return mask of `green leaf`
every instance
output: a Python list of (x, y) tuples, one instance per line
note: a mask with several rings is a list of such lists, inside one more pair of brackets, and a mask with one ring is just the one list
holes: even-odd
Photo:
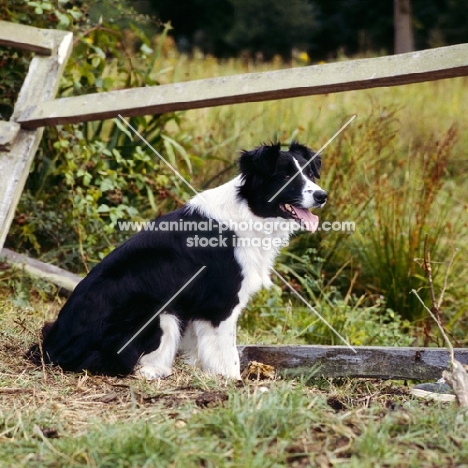
[(108, 213), (110, 211), (110, 207), (106, 204), (102, 204), (98, 207), (97, 212), (100, 213)]
[(91, 63), (94, 68), (98, 68), (101, 64), (102, 62), (102, 58), (100, 57), (93, 57), (91, 61)]
[(157, 205), (156, 205), (154, 196), (153, 192), (149, 186), (146, 186), (147, 193), (148, 197), (148, 200), (153, 211), (156, 212), (157, 212)]
[(103, 179), (100, 185), (100, 190), (103, 192), (114, 190), (115, 186), (114, 182), (109, 178), (104, 178), (106, 179)]
[(86, 172), (83, 178), (83, 185), (88, 187), (92, 179), (92, 175), (90, 173)]
[(55, 13), (55, 14), (59, 20), (59, 26), (63, 28), (66, 28), (70, 26), (71, 22), (70, 17), (67, 15), (60, 12), (56, 10)]
[(126, 135), (127, 135), (130, 140), (134, 139), (133, 138), (133, 134), (129, 128), (120, 118), (117, 118), (112, 120), (114, 124), (118, 127), (118, 129)]
[(166, 150), (169, 151), (169, 147), (175, 161), (175, 157), (174, 148), (185, 162), (190, 173), (192, 173), (192, 167), (190, 157), (184, 148), (177, 142), (173, 139), (166, 135), (162, 135), (162, 139), (163, 139)]
[(166, 155), (165, 155), (167, 159), (173, 166), (177, 167), (175, 154), (173, 145), (171, 143), (171, 139), (167, 137), (166, 139), (163, 135), (163, 141), (166, 152)]

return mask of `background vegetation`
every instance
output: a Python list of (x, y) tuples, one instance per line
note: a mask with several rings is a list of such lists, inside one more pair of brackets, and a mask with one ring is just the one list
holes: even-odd
[[(155, 14), (164, 21), (171, 21), (174, 28), (172, 33), (180, 47), (187, 51), (195, 49), (221, 57), (242, 54), (270, 59), (276, 53), (289, 60), (293, 48), (307, 52), (313, 61), (330, 59), (344, 54), (348, 56), (365, 53), (392, 53), (394, 49), (393, 1), (351, 0), (291, 0), (287, 3), (274, 0), (186, 0), (182, 2), (170, 2), (162, 0), (138, 0), (132, 3), (139, 11)], [(468, 41), (468, 13), (465, 0), (412, 0), (408, 2), (411, 15), (415, 48), (421, 49), (464, 42)]]
[[(277, 267), (338, 330), (354, 344), (403, 344), (436, 342), (420, 306), (409, 293), (413, 287), (428, 299), (426, 283), (418, 263), (426, 239), (434, 261), (436, 287), (442, 288), (449, 259), (458, 251), (447, 283), (445, 321), (457, 344), (467, 343), (466, 244), (467, 223), (466, 182), (464, 178), (467, 116), (461, 104), (466, 98), (466, 78), (415, 85), (190, 111), (181, 113), (132, 118), (131, 123), (197, 187), (205, 188), (219, 184), (235, 175), (237, 152), (276, 138), (285, 144), (296, 138), (318, 149), (353, 113), (359, 117), (326, 151), (322, 184), (330, 193), (330, 202), (321, 213), (322, 220), (355, 221), (356, 233), (321, 232), (312, 236), (306, 233), (298, 235), (280, 258)], [(79, 273), (86, 272), (129, 234), (116, 230), (118, 219), (146, 220), (182, 205), (193, 195), (149, 149), (131, 135), (118, 120), (47, 128), (6, 245)], [(270, 63), (187, 55), (179, 52), (169, 36), (170, 26), (156, 23), (119, 4), (107, 21), (91, 22), (96, 10), (72, 3), (29, 2), (16, 0), (0, 11), (3, 19), (75, 30), (75, 48), (60, 87), (60, 96), (97, 92), (124, 87), (149, 85), (290, 66), (277, 57)], [(251, 339), (266, 342), (336, 343), (336, 337), (306, 309), (301, 307), (279, 284), (268, 292), (262, 292), (250, 305), (241, 322)], [(11, 109), (29, 58), (4, 49), (4, 113)], [(147, 34), (154, 26), (159, 28), (156, 37)]]
[[(419, 265), (425, 241), (432, 255), (436, 289), (446, 289), (442, 320), (457, 345), (466, 347), (468, 328), (467, 246), (468, 212), (466, 170), (468, 80), (460, 78), (430, 83), (199, 110), (131, 119), (131, 123), (198, 188), (216, 186), (235, 175), (238, 150), (274, 139), (287, 144), (295, 138), (317, 149), (352, 115), (358, 115), (352, 125), (325, 150), (322, 183), (331, 200), (319, 214), (323, 221), (354, 221), (358, 230), (353, 233), (325, 232), (297, 235), (275, 266), (353, 345), (441, 345), (420, 307), (408, 292), (415, 287), (428, 300), (427, 285)], [(33, 279), (0, 261), (0, 465), (37, 467), (76, 466), (193, 466), (272, 467), (283, 466), (410, 467), (464, 466), (468, 459), (465, 415), (451, 407), (413, 400), (404, 383), (313, 378), (314, 368), (309, 376), (263, 382), (245, 380), (238, 385), (209, 377), (179, 362), (169, 380), (149, 383), (136, 378), (112, 379), (31, 366), (22, 356), (44, 321), (55, 317), (65, 300), (52, 285)], [(391, 17), (382, 13), (383, 2), (289, 1), (294, 15), (282, 20), (303, 22), (294, 35), (284, 35), (288, 42), (266, 49), (253, 23), (245, 35), (245, 5), (259, 2), (209, 0), (182, 2), (197, 11), (187, 14), (196, 29), (204, 25), (205, 49), (188, 34), (185, 51), (169, 26), (146, 17), (140, 1), (138, 14), (123, 3), (9, 0), (0, 4), (0, 19), (74, 31), (75, 47), (58, 94), (64, 96), (303, 65), (310, 59), (302, 54), (289, 54), (299, 40), (313, 60), (386, 49)], [(117, 219), (146, 220), (184, 204), (192, 195), (160, 160), (116, 120), (47, 128), (7, 240), (8, 247), (83, 274), (129, 234), (116, 230)], [(241, 316), (240, 343), (340, 343), (328, 329), (277, 282), (270, 291), (261, 291)], [(436, 45), (464, 37), (467, 28), (457, 28), (466, 16), (462, 1), (413, 2), (421, 45)], [(31, 56), (0, 48), (0, 118), (8, 120)], [(206, 53), (219, 47), (225, 56), (228, 38), (232, 53), (244, 53), (239, 58), (216, 58)], [(272, 30), (278, 38), (277, 10), (261, 7)], [(172, 2), (150, 2), (157, 9)], [(455, 259), (447, 277), (447, 265), (455, 253)], [(357, 25), (366, 22), (365, 33)]]

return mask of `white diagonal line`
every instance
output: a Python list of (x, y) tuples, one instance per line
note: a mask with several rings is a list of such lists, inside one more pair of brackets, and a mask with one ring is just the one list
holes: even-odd
[(139, 334), (159, 315), (178, 295), (206, 268), (206, 266), (202, 266), (198, 272), (189, 279), (170, 299), (150, 318), (132, 337), (116, 354), (120, 354)]
[(293, 176), (267, 201), (270, 202), (294, 180), (320, 153), (348, 126), (356, 117), (357, 115), (355, 114), (328, 140), (326, 144), (323, 145), (305, 165)]
[(203, 197), (182, 175), (162, 156), (143, 136), (126, 120), (118, 113), (118, 117), (138, 136), (157, 156), (177, 175), (195, 194), (199, 195), (202, 200), (205, 201)]
[(329, 322), (308, 302), (281, 276), (273, 267), (272, 269), (273, 271), (290, 290), (304, 303), (335, 333), (354, 353), (357, 353), (356, 349), (352, 346), (350, 344)]

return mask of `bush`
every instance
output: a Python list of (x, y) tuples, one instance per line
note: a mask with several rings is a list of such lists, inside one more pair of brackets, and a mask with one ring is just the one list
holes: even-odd
[[(334, 237), (334, 245), (326, 244), (328, 258), (341, 264), (351, 256), (361, 272), (359, 284), (366, 291), (383, 295), (389, 308), (412, 320), (420, 318), (423, 312), (414, 296), (408, 293), (413, 289), (421, 290), (427, 283), (415, 259), (422, 258), (425, 239), (434, 259), (449, 259), (453, 244), (453, 233), (462, 231), (463, 219), (453, 220), (450, 194), (453, 189), (447, 179), (447, 171), (456, 141), (456, 129), (452, 127), (420, 144), (416, 151), (398, 149), (396, 138), (399, 126), (396, 111), (387, 109), (383, 112), (376, 112), (359, 125), (349, 129), (341, 141), (330, 150), (328, 157), (331, 163), (327, 168), (325, 185), (339, 186), (341, 194), (336, 193), (332, 209), (335, 213), (327, 213), (333, 219), (355, 221), (357, 230), (353, 235), (342, 233)], [(420, 293), (428, 299), (428, 290), (423, 289)], [(441, 281), (441, 276), (437, 275), (437, 281)]]
[[(144, 143), (133, 135), (119, 119), (107, 121), (47, 128), (35, 159), (6, 244), (18, 250), (30, 250), (47, 260), (60, 263), (63, 267), (78, 272), (88, 270), (129, 234), (116, 231), (117, 220), (125, 218), (147, 219), (163, 211), (172, 209), (186, 201), (189, 195), (176, 177)], [(140, 29), (132, 26), (134, 36), (142, 43), (136, 52), (129, 50), (123, 40), (123, 33), (110, 22), (91, 26), (85, 22), (78, 25), (73, 53), (62, 80), (59, 96), (83, 94), (106, 91), (121, 87), (158, 85), (152, 69), (161, 52)], [(163, 131), (168, 122), (178, 122), (176, 113), (152, 116), (129, 118), (128, 122), (141, 133), (156, 151), (165, 150), (167, 157), (183, 172), (191, 172), (193, 163), (184, 148)], [(73, 8), (64, 12), (50, 8), (48, 3), (26, 3), (35, 7), (35, 15), (47, 9), (56, 21), (48, 26), (59, 27), (67, 22), (63, 16), (67, 14), (78, 20), (85, 14)], [(160, 45), (164, 40), (168, 26), (161, 32)]]

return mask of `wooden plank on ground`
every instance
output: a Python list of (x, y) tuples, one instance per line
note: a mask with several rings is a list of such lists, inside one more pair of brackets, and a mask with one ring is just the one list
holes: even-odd
[[(328, 378), (335, 377), (354, 377), (388, 379), (417, 380), (428, 380), (439, 379), (449, 363), (449, 354), (447, 350), (442, 348), (382, 347), (356, 347), (356, 353), (346, 346), (316, 346), (312, 345), (294, 346), (285, 345), (279, 346), (265, 346), (247, 345), (238, 347), (241, 358), (241, 365), (246, 366), (248, 362), (255, 361), (270, 365), (287, 374), (310, 374), (313, 369), (318, 368), (317, 375)], [(468, 349), (455, 349), (455, 358), (463, 364), (468, 365)]]
[(0, 121), (0, 151), (9, 151), (11, 148), (14, 142), (17, 137), (20, 130), (20, 125), (14, 122)]
[[(0, 152), (0, 249), (2, 248), (14, 215), (15, 210), (28, 175), (30, 166), (42, 136), (42, 129), (33, 130), (21, 129), (9, 152)], [(44, 99), (51, 99), (55, 96), (61, 76), (72, 48), (72, 33), (66, 33), (59, 31), (52, 31), (54, 35), (54, 52), (50, 57), (36, 56), (32, 59), (27, 75), (17, 99), (12, 117), (13, 122), (30, 107), (34, 107)]]
[(0, 258), (4, 258), (6, 262), (21, 268), (29, 274), (36, 277), (46, 280), (69, 292), (72, 292), (76, 286), (83, 278), (59, 267), (33, 259), (25, 255), (19, 254), (9, 249), (3, 248), (0, 252)]
[(468, 43), (453, 46), (383, 57), (348, 61), (268, 72), (246, 74), (151, 87), (137, 88), (65, 98), (56, 101), (44, 102), (22, 114), (18, 119), (25, 127), (34, 128), (41, 126), (83, 122), (113, 118), (119, 115), (130, 116), (154, 114), (228, 104), (262, 101), (385, 86), (394, 86), (459, 76), (468, 75)]
[(41, 29), (34, 27), (4, 21), (0, 21), (0, 45), (13, 47), (14, 48), (35, 52), (44, 55), (51, 55), (54, 48), (55, 39), (54, 38), (55, 34), (54, 30)]

